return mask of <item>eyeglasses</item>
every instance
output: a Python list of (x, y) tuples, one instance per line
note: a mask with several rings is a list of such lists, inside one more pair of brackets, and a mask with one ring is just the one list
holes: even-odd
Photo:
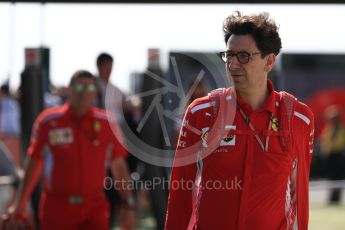
[(224, 51), (219, 53), (224, 63), (229, 63), (231, 62), (233, 57), (236, 56), (237, 60), (242, 64), (247, 64), (250, 60), (250, 58), (254, 55), (261, 54), (261, 52), (254, 52), (250, 53), (245, 51), (242, 51), (235, 53), (231, 51)]
[(96, 90), (96, 85), (93, 83), (88, 84), (75, 83), (72, 87), (74, 92), (79, 93), (83, 92), (83, 91), (89, 94), (95, 93), (97, 89)]

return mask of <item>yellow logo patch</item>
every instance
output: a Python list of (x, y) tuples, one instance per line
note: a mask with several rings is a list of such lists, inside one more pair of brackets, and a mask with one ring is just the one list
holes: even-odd
[(202, 142), (202, 146), (206, 148), (207, 146), (208, 148), (208, 144), (207, 144), (209, 127), (204, 127), (206, 128), (202, 128), (202, 133), (201, 138)]
[(278, 131), (279, 129), (279, 122), (277, 118), (273, 117), (274, 118), (271, 118), (272, 125), (271, 126), (273, 131)]
[[(223, 137), (220, 143), (220, 146), (235, 146), (236, 144), (236, 135), (232, 135), (228, 134), (224, 136)], [(236, 130), (236, 126), (232, 125), (226, 125), (225, 128), (225, 130)]]
[(95, 123), (94, 121), (94, 130), (95, 132), (99, 132), (101, 128), (101, 126), (100, 122), (96, 121)]
[(226, 135), (223, 137), (223, 141), (228, 142), (230, 142), (234, 137), (234, 135)]

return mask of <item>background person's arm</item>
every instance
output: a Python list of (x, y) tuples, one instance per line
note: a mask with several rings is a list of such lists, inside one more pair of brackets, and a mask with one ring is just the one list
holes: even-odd
[(114, 178), (113, 185), (118, 192), (119, 192), (122, 199), (124, 203), (123, 204), (120, 213), (120, 222), (121, 228), (126, 230), (135, 229), (137, 222), (135, 214), (135, 202), (132, 191), (133, 187), (133, 184), (131, 184), (127, 164), (124, 158), (120, 157), (113, 160), (111, 164), (111, 168), (112, 174)]
[(125, 201), (128, 199), (133, 197), (132, 190), (133, 185), (131, 183), (128, 169), (127, 164), (124, 158), (117, 158), (112, 161), (111, 168), (112, 173), (114, 178), (114, 183), (112, 184), (116, 187), (114, 188), (120, 192), (120, 194), (121, 198)]
[(33, 190), (36, 185), (41, 173), (44, 160), (42, 159), (34, 159), (28, 156), (28, 160), (23, 179), (21, 181), (13, 204), (9, 207), (8, 212), (9, 216), (24, 215), (25, 213), (26, 206), (28, 202), (28, 201)]
[(14, 202), (9, 209), (9, 213), (20, 214), (24, 214), (25, 208), (28, 201), (33, 190), (36, 185), (41, 173), (44, 161), (43, 148), (48, 142), (48, 130), (44, 126), (46, 118), (45, 112), (42, 112), (37, 118), (34, 123), (30, 141), (30, 145), (27, 151), (28, 155), (23, 179), (21, 181)]

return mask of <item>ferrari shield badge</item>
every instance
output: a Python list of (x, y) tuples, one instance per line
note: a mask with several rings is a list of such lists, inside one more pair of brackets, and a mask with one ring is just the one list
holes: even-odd
[(277, 118), (276, 117), (272, 117), (271, 120), (272, 126), (271, 126), (273, 131), (278, 131), (279, 129), (279, 123)]
[(201, 138), (202, 142), (202, 146), (206, 148), (207, 146), (208, 148), (207, 139), (208, 141), (209, 127), (204, 127), (206, 128), (202, 128), (202, 133)]

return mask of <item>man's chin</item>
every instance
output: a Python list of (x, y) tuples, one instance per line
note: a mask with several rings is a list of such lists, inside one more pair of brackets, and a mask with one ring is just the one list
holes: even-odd
[(244, 84), (243, 84), (239, 82), (233, 82), (233, 86), (237, 89), (239, 89), (244, 88)]
[(236, 87), (240, 87), (244, 85), (244, 78), (243, 76), (240, 76), (236, 77), (231, 77), (231, 80), (232, 84), (236, 86)]

